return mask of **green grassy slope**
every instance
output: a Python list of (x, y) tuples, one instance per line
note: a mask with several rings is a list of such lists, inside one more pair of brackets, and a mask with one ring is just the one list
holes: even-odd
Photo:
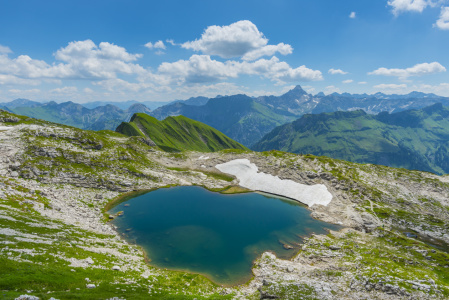
[(116, 131), (129, 136), (141, 136), (150, 138), (156, 145), (165, 150), (173, 151), (192, 150), (204, 152), (212, 152), (224, 149), (247, 149), (246, 147), (231, 139), (219, 131), (207, 125), (183, 116), (169, 117), (162, 121), (143, 113), (137, 113), (131, 118), (130, 122), (124, 122), (118, 127)]
[(381, 113), (377, 116), (369, 115), (362, 111), (326, 113), (317, 115), (306, 115), (291, 123), (278, 127), (268, 134), (252, 148), (255, 150), (269, 150), (274, 149), (296, 153), (308, 153), (316, 155), (322, 155), (362, 163), (371, 163), (428, 171), (440, 174), (449, 173), (449, 109), (438, 104), (419, 110), (411, 110), (393, 114)]
[(210, 99), (204, 106), (194, 106), (177, 103), (159, 108), (153, 111), (151, 115), (161, 120), (168, 116), (179, 115), (183, 115), (187, 117), (204, 123), (217, 129), (233, 139), (246, 146), (252, 145), (277, 126), (293, 121), (296, 117), (292, 114), (275, 109), (257, 102), (253, 99), (245, 95), (236, 95), (232, 96)]

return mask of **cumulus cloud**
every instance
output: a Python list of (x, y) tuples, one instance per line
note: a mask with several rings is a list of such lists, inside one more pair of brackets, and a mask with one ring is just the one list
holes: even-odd
[[(165, 43), (164, 45), (163, 41), (160, 40), (154, 43), (149, 42), (144, 45), (146, 47), (149, 49), (161, 49), (165, 50), (166, 48)], [(168, 40), (167, 41), (168, 43)]]
[(205, 30), (200, 39), (182, 44), (182, 48), (190, 49), (201, 52), (208, 55), (217, 55), (224, 58), (240, 57), (244, 55), (248, 52), (263, 47), (269, 42), (253, 23), (247, 20), (242, 20), (227, 26), (210, 26)]
[(187, 60), (181, 60), (171, 63), (164, 62), (159, 66), (158, 71), (160, 73), (168, 76), (172, 78), (176, 78), (189, 83), (200, 83), (217, 81), (221, 79), (234, 78), (238, 76), (238, 68), (236, 68), (234, 63), (229, 61), (224, 63), (219, 61), (213, 60), (207, 55), (193, 55)]
[(65, 94), (74, 93), (78, 92), (78, 88), (73, 86), (65, 86), (67, 87), (57, 88), (50, 90), (50, 93), (61, 94)]
[(326, 95), (334, 93), (341, 93), (341, 90), (338, 88), (332, 85), (325, 87), (324, 92)]
[(40, 80), (30, 79), (26, 79), (20, 78), (16, 76), (12, 75), (8, 75), (0, 74), (0, 85), (37, 85), (41, 84), (41, 81)]
[(342, 81), (342, 83), (347, 84), (351, 83), (355, 80), (350, 79)]
[(289, 44), (280, 43), (276, 45), (268, 45), (268, 40), (251, 21), (246, 20), (242, 20), (226, 26), (208, 26), (201, 37), (201, 38), (181, 44), (183, 48), (201, 52), (207, 55), (215, 55), (226, 59), (238, 57), (241, 57), (245, 60), (254, 60), (264, 56), (271, 56), (278, 52), (283, 55), (291, 54), (293, 49)]
[(407, 85), (405, 84), (378, 84), (380, 85), (376, 85), (372, 88), (374, 88), (381, 91), (387, 90), (388, 91), (402, 91), (406, 89), (407, 87)]
[(172, 45), (173, 46), (179, 45), (175, 43), (173, 39), (166, 39), (166, 42)]
[(368, 84), (367, 83), (366, 81), (362, 81), (357, 83), (362, 85), (364, 84)]
[(10, 48), (6, 46), (0, 45), (0, 54), (12, 53), (11, 49)]
[(425, 63), (417, 64), (414, 66), (409, 68), (403, 69), (394, 68), (390, 69), (386, 68), (380, 68), (368, 73), (370, 75), (374, 75), (393, 76), (397, 77), (401, 79), (405, 79), (412, 76), (419, 76), (437, 73), (446, 71), (446, 68), (436, 61), (431, 63)]
[(44, 61), (33, 59), (27, 55), (21, 55), (15, 58), (10, 58), (5, 54), (0, 55), (0, 74), (15, 76), (21, 78), (29, 78), (33, 79), (44, 78), (69, 79), (92, 79), (115, 78), (118, 73), (131, 74), (135, 74), (145, 72), (143, 68), (133, 62), (142, 56), (141, 54), (131, 54), (127, 52), (125, 48), (106, 42), (102, 42), (98, 46), (90, 40), (72, 42), (55, 52), (54, 57), (61, 62), (50, 65)]
[(389, 0), (388, 5), (392, 7), (393, 14), (397, 15), (401, 13), (402, 12), (412, 11), (413, 12), (419, 12), (421, 13), (427, 6), (432, 5), (432, 2), (428, 0)]
[(349, 73), (347, 72), (346, 72), (340, 69), (334, 69), (332, 68), (328, 70), (328, 73), (332, 75), (338, 75), (336, 74), (344, 75)]
[(349, 18), (353, 18), (352, 19), (356, 18), (356, 12), (351, 12), (349, 16)]
[(278, 52), (283, 55), (291, 54), (293, 52), (293, 48), (290, 45), (282, 43), (277, 44), (279, 45), (267, 45), (261, 48), (253, 50), (245, 54), (242, 58), (244, 60), (255, 60), (261, 57), (266, 56), (271, 56)]
[(449, 7), (443, 7), (442, 6), (441, 11), (439, 18), (434, 25), (435, 26), (440, 29), (445, 30), (449, 30)]
[(113, 79), (108, 79), (99, 81), (93, 83), (94, 85), (99, 86), (108, 91), (113, 92), (120, 92), (124, 94), (124, 93), (129, 92), (139, 92), (155, 86), (151, 83), (147, 82), (129, 82), (125, 80), (117, 78), (111, 78)]
[(276, 57), (269, 59), (260, 59), (253, 62), (243, 61), (245, 62), (232, 61), (230, 60), (223, 62), (211, 59), (209, 55), (192, 55), (189, 60), (182, 60), (172, 63), (162, 63), (157, 70), (160, 74), (182, 81), (189, 83), (197, 83), (212, 82), (229, 78), (235, 78), (241, 75), (259, 75), (277, 82), (307, 81), (322, 80), (322, 75), (320, 71), (310, 69), (304, 66), (293, 68), (285, 62), (281, 61)]

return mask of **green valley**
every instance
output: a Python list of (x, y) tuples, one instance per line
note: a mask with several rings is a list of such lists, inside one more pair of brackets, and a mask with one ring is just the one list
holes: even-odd
[(306, 115), (291, 123), (278, 127), (268, 134), (252, 147), (255, 150), (261, 151), (274, 149), (296, 153), (320, 155), (361, 163), (371, 163), (403, 168), (427, 171), (439, 174), (449, 173), (449, 108), (444, 107), (440, 104), (436, 104), (419, 110), (409, 110), (391, 114), (384, 112), (377, 115), (369, 115), (361, 110), (346, 112), (325, 113), (314, 115)]

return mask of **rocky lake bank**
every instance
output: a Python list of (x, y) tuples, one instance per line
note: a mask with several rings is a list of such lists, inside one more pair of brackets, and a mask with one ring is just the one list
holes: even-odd
[[(311, 155), (297, 155), (274, 151), (261, 153), (241, 150), (226, 150), (207, 154), (195, 152), (169, 153), (148, 145), (138, 138), (128, 138), (110, 131), (92, 132), (0, 112), (0, 256), (2, 267), (0, 285), (4, 297), (13, 299), (26, 293), (43, 299), (108, 298), (144, 299), (150, 295), (155, 298), (240, 299), (317, 299), (446, 299), (449, 295), (449, 254), (415, 239), (408, 237), (396, 228), (449, 243), (449, 177), (427, 173), (367, 164), (363, 165)], [(224, 191), (231, 186), (240, 186), (237, 178), (220, 172), (215, 166), (238, 159), (245, 159), (258, 166), (258, 171), (308, 186), (319, 184), (325, 186), (333, 198), (328, 204), (309, 207), (314, 218), (346, 227), (342, 230), (324, 235), (313, 235), (304, 239), (298, 254), (292, 260), (282, 260), (267, 252), (254, 263), (254, 277), (248, 283), (233, 287), (221, 287), (198, 275), (155, 268), (146, 264), (144, 254), (138, 246), (126, 243), (107, 223), (106, 204), (125, 193), (174, 185), (200, 185), (214, 191)]]

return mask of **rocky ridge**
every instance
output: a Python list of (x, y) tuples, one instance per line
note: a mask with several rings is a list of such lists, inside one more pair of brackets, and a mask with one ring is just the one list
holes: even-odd
[[(362, 165), (321, 157), (295, 155), (276, 151), (261, 153), (231, 150), (205, 154), (196, 152), (166, 153), (135, 138), (128, 138), (112, 132), (95, 133), (0, 112), (4, 122), (0, 126), (0, 259), (7, 270), (18, 270), (16, 266), (39, 266), (44, 272), (51, 266), (72, 277), (73, 284), (63, 284), (65, 290), (58, 290), (57, 286), (36, 284), (31, 288), (16, 284), (12, 290), (1, 287), (11, 296), (17, 297), (26, 293), (45, 298), (53, 297), (66, 299), (68, 295), (80, 294), (86, 297), (119, 297), (138, 299), (149, 295), (157, 296), (209, 298), (268, 299), (298, 299), (298, 295), (306, 299), (443, 299), (449, 295), (448, 277), (449, 255), (416, 239), (409, 238), (396, 229), (413, 230), (418, 235), (449, 243), (449, 178), (426, 173), (371, 165)], [(328, 206), (314, 205), (310, 209), (315, 218), (341, 225), (348, 228), (322, 236), (301, 237), (302, 249), (292, 261), (281, 260), (266, 252), (255, 264), (253, 281), (241, 286), (224, 288), (214, 285), (201, 276), (158, 269), (148, 265), (141, 250), (123, 239), (105, 222), (104, 207), (108, 202), (127, 192), (173, 185), (201, 185), (212, 190), (225, 192), (239, 183), (236, 179), (220, 173), (215, 166), (236, 159), (247, 159), (258, 166), (259, 171), (303, 184), (324, 184), (334, 197)]]

